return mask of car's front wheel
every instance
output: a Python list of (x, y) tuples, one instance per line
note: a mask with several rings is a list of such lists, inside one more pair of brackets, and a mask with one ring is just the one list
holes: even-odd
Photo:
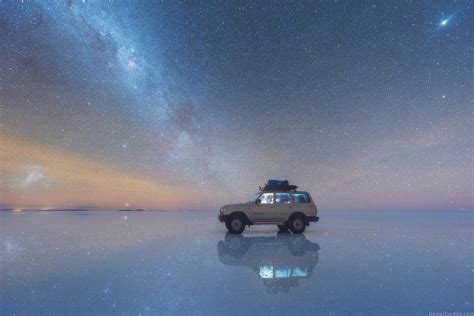
[(300, 234), (304, 232), (306, 227), (306, 218), (304, 215), (300, 214), (296, 214), (290, 218), (289, 223), (289, 228), (291, 232), (296, 234)]
[(229, 232), (233, 234), (240, 234), (244, 231), (245, 227), (245, 223), (243, 217), (239, 215), (231, 215), (229, 219), (226, 222), (226, 226)]

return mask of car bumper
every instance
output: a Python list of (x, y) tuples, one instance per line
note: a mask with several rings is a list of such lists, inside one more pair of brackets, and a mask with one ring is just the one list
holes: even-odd
[(227, 221), (229, 215), (218, 214), (220, 215), (218, 215), (218, 220), (221, 222), (226, 222), (226, 219)]
[(319, 221), (319, 217), (317, 216), (308, 216), (307, 218), (308, 222), (315, 222)]

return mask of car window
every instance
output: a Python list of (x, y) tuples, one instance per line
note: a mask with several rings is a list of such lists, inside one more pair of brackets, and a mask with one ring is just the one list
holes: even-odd
[(259, 192), (255, 194), (254, 195), (249, 201), (249, 202), (254, 203), (255, 203), (258, 198), (259, 198), (261, 193)]
[(273, 193), (264, 193), (260, 196), (261, 204), (272, 204), (273, 202)]
[(278, 204), (287, 203), (291, 203), (291, 199), (289, 194), (288, 193), (278, 192), (279, 193), (275, 193), (275, 203), (280, 203)]
[(296, 203), (310, 203), (310, 199), (308, 195), (309, 194), (303, 193), (291, 193), (291, 197), (293, 202)]

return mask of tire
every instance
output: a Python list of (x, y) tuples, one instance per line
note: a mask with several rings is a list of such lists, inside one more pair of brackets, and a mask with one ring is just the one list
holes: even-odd
[(290, 219), (288, 223), (289, 228), (292, 233), (296, 234), (300, 234), (304, 232), (306, 227), (307, 222), (306, 217), (302, 214), (294, 214)]
[(288, 226), (286, 225), (277, 225), (277, 226), (280, 231), (287, 232), (288, 230)]
[(245, 227), (245, 221), (243, 217), (243, 216), (236, 214), (238, 215), (231, 215), (229, 219), (226, 222), (226, 226), (228, 230), (231, 234), (240, 234), (244, 231)]
[(293, 235), (288, 244), (291, 254), (295, 256), (301, 256), (305, 254), (307, 249), (307, 241), (304, 235), (298, 234), (297, 235)]
[(227, 232), (225, 235), (224, 241), (224, 245), (226, 250), (228, 254), (235, 258), (242, 258), (246, 253), (249, 247), (250, 247), (249, 240), (241, 234), (234, 234)]

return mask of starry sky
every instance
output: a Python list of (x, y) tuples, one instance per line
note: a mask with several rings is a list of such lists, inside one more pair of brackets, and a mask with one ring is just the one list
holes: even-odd
[(209, 209), (228, 203), (245, 201), (268, 179), (286, 179), (312, 194), (321, 210), (473, 210), (473, 188), (473, 13), (471, 1), (356, 1), (161, 1), (67, 1), (0, 2), (0, 176), (0, 207), (25, 208), (84, 208)]

